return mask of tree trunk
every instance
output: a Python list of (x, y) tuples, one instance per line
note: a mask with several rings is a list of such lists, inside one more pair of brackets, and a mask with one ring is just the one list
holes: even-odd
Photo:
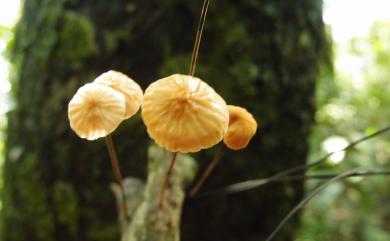
[[(68, 102), (79, 87), (110, 68), (127, 74), (145, 87), (153, 81), (170, 74), (188, 72), (194, 35), (203, 1), (153, 0), (126, 1), (122, 0), (30, 0), (25, 2), (22, 17), (18, 25), (13, 50), (13, 59), (16, 71), (14, 78), (15, 109), (9, 113), (9, 120), (4, 169), (4, 178), (1, 240), (6, 241), (69, 241), (119, 241), (119, 227), (115, 210), (115, 200), (108, 187), (113, 177), (103, 141), (88, 142), (80, 139), (70, 130), (66, 112)], [(314, 89), (319, 65), (325, 45), (321, 0), (294, 0), (232, 1), (212, 1), (205, 29), (196, 75), (210, 84), (231, 104), (244, 106), (252, 112), (259, 123), (259, 131), (246, 150), (228, 153), (206, 183), (205, 191), (247, 179), (264, 177), (304, 163), (308, 149), (308, 137), (314, 114)], [(303, 196), (303, 183), (274, 184), (262, 189), (233, 195), (188, 199), (183, 210), (181, 239), (185, 241), (232, 240), (262, 240)], [(124, 176), (146, 177), (146, 163), (149, 140), (139, 114), (120, 126), (114, 137)], [(278, 235), (278, 240), (292, 240), (298, 221), (294, 220)], [(214, 148), (195, 155), (201, 170), (211, 159)]]

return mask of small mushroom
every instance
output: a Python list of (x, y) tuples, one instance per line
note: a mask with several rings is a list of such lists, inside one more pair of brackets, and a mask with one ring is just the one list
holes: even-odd
[(239, 150), (245, 148), (248, 144), (251, 139), (255, 134), (257, 129), (257, 122), (249, 112), (244, 108), (238, 106), (228, 105), (229, 117), (229, 125), (227, 133), (225, 135), (223, 140), (227, 147), (233, 150)]
[(68, 106), (68, 116), (71, 128), (75, 131), (78, 136), (90, 140), (94, 140), (101, 137), (104, 137), (113, 132), (124, 119), (125, 107), (125, 99), (123, 95), (117, 91), (104, 85), (93, 83), (89, 83), (78, 89), (78, 90), (71, 100)]
[(119, 92), (123, 94), (125, 98), (126, 107), (124, 117), (124, 119), (130, 118), (132, 116), (138, 111), (142, 103), (143, 96), (143, 92), (140, 86), (133, 80), (126, 75), (120, 72), (111, 70), (102, 74), (94, 80), (94, 83), (102, 84), (112, 88)]
[(225, 101), (215, 92), (213, 88), (198, 78), (186, 75), (175, 74), (168, 77), (158, 80), (152, 84), (146, 89), (142, 106), (142, 117), (147, 128), (148, 134), (161, 146), (172, 152), (195, 152), (205, 148), (209, 148), (221, 141), (224, 135), (227, 130), (229, 117), (227, 107)]

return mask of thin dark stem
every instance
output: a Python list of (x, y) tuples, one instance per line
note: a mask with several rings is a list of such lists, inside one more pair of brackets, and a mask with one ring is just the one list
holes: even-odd
[(173, 152), (175, 153), (172, 153), (172, 157), (170, 161), (168, 169), (164, 179), (164, 182), (162, 188), (160, 192), (159, 201), (159, 208), (162, 208), (164, 204), (165, 194), (166, 191), (169, 185), (169, 180), (172, 174), (173, 168), (176, 160), (177, 154), (177, 152)]
[(196, 34), (193, 50), (192, 55), (189, 73), (189, 75), (193, 76), (195, 72), (195, 70), (197, 59), (201, 41), (203, 30), (207, 14), (207, 12), (210, 0), (205, 0), (203, 4), (202, 10), (198, 27)]
[(344, 178), (348, 177), (352, 175), (357, 172), (354, 169), (353, 171), (349, 171), (339, 174), (341, 175), (336, 176), (320, 185), (311, 192), (297, 205), (285, 216), (279, 224), (274, 230), (268, 237), (265, 241), (271, 241), (292, 216), (294, 215), (301, 209), (313, 198), (320, 192), (324, 189), (331, 184)]
[[(231, 194), (240, 192), (255, 188), (259, 188), (267, 184), (274, 183), (281, 183), (288, 182), (305, 180), (305, 181), (309, 180), (318, 179), (327, 179), (335, 177), (341, 174), (338, 173), (318, 173), (320, 174), (302, 175), (286, 176), (282, 176), (278, 177), (261, 179), (240, 183), (231, 185), (222, 189), (211, 191), (213, 192), (206, 192), (196, 197), (202, 197), (211, 195), (222, 194)], [(353, 173), (345, 177), (358, 177), (384, 175), (390, 175), (390, 169), (385, 169), (383, 170), (372, 170), (358, 171)]]
[(280, 179), (280, 177), (288, 176), (289, 174), (308, 169), (317, 166), (325, 161), (332, 155), (339, 152), (345, 151), (363, 142), (371, 139), (387, 132), (390, 131), (390, 125), (373, 133), (369, 135), (363, 137), (354, 141), (347, 146), (338, 151), (328, 153), (328, 154), (317, 160), (308, 164), (292, 168), (285, 171), (280, 172), (270, 177), (262, 179), (258, 179), (250, 180), (230, 185), (226, 187), (211, 191), (198, 195), (199, 197), (217, 194), (231, 194), (245, 191), (257, 188), (274, 181)]
[(384, 133), (390, 131), (390, 126), (388, 126), (373, 133), (369, 135), (365, 136), (350, 143), (350, 144), (343, 148), (337, 151), (331, 152), (327, 154), (321, 158), (315, 161), (308, 164), (295, 167), (279, 173), (274, 175), (273, 177), (278, 176), (282, 176), (289, 175), (289, 174), (304, 170), (317, 166), (328, 159), (331, 156), (336, 153), (342, 152), (347, 150), (367, 140), (371, 139)]
[(200, 189), (209, 176), (221, 159), (222, 155), (223, 157), (224, 149), (222, 145), (219, 150), (216, 153), (213, 159), (209, 164), (206, 169), (203, 173), (201, 177), (194, 186), (189, 193), (190, 198), (191, 197), (197, 194)]
[[(321, 173), (317, 174), (304, 175), (290, 176), (286, 176), (275, 178), (270, 182), (285, 182), (296, 181), (314, 179), (328, 179), (333, 178), (341, 174), (339, 173)], [(390, 175), (390, 170), (386, 169), (384, 170), (368, 170), (358, 171), (354, 172), (344, 178), (355, 177), (376, 176), (379, 175)]]
[(119, 163), (116, 153), (114, 145), (111, 134), (107, 135), (105, 139), (112, 166), (115, 178), (121, 190), (122, 194), (122, 207), (124, 216), (126, 220), (129, 220), (129, 217), (127, 207), (127, 202), (125, 193), (123, 183), (122, 175), (120, 170)]

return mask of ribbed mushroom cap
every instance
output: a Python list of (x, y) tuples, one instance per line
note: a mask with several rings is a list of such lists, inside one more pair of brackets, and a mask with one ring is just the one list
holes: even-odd
[(90, 83), (81, 87), (72, 98), (68, 106), (68, 116), (71, 128), (75, 131), (78, 136), (90, 140), (94, 140), (98, 138), (106, 136), (115, 130), (124, 118), (125, 106), (125, 99), (123, 95), (117, 91), (104, 85), (94, 83)]
[(225, 135), (223, 140), (227, 147), (233, 150), (239, 150), (245, 148), (248, 144), (251, 139), (255, 134), (257, 129), (257, 122), (249, 112), (245, 109), (241, 107), (236, 106), (228, 105), (229, 117), (229, 125), (227, 133)]
[(150, 85), (145, 91), (144, 100), (142, 107), (142, 117), (147, 128), (149, 135), (153, 139), (161, 146), (172, 152), (195, 152), (205, 148), (211, 147), (221, 141), (224, 135), (227, 130), (229, 117), (227, 107), (225, 101), (215, 92), (213, 88), (198, 78), (185, 75), (175, 74), (168, 77), (158, 80)]
[(120, 72), (111, 70), (102, 74), (94, 80), (94, 83), (102, 84), (110, 87), (116, 90), (121, 93), (125, 96), (126, 108), (124, 116), (125, 119), (129, 118), (135, 114), (139, 109), (142, 103), (143, 96), (143, 92), (140, 86), (133, 80), (126, 75)]

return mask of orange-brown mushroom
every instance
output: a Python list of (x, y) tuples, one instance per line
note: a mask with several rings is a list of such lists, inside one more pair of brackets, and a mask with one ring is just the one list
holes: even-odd
[(227, 130), (229, 117), (227, 107), (225, 101), (215, 92), (213, 88), (198, 78), (186, 75), (175, 74), (159, 80), (153, 83), (146, 89), (142, 109), (142, 117), (147, 128), (148, 133), (152, 139), (161, 146), (172, 152), (195, 152), (205, 148), (209, 148), (221, 141), (224, 135)]
[(257, 129), (257, 122), (249, 112), (244, 108), (232, 105), (228, 105), (229, 117), (229, 125), (227, 133), (225, 135), (223, 140), (227, 147), (233, 150), (239, 150), (245, 148), (248, 144), (251, 139), (255, 134)]

